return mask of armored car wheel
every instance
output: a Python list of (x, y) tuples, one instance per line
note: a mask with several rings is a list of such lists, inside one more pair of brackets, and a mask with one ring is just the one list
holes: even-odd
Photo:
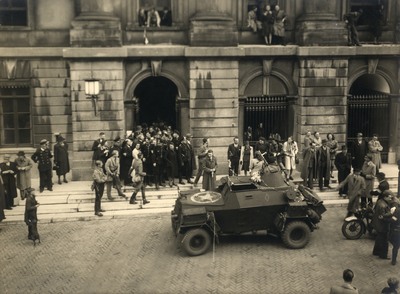
[(200, 255), (206, 252), (209, 247), (211, 243), (211, 238), (209, 233), (203, 229), (202, 228), (198, 228), (196, 229), (192, 229), (185, 233), (182, 243), (183, 243), (183, 247), (184, 249), (189, 255), (194, 256)]
[(358, 239), (364, 234), (366, 229), (365, 224), (362, 220), (356, 219), (357, 220), (346, 221), (343, 223), (342, 228), (342, 232), (344, 236), (348, 239), (353, 240)]
[(299, 221), (294, 221), (289, 223), (288, 223), (285, 229), (282, 233), (281, 237), (284, 244), (288, 247), (293, 249), (297, 249), (302, 248), (308, 244), (310, 237), (310, 235), (311, 231), (309, 227), (305, 222)]

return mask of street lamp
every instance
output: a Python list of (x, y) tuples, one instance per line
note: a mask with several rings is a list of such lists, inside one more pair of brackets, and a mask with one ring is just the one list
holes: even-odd
[(99, 86), (99, 80), (93, 79), (89, 79), (91, 80), (85, 80), (85, 94), (90, 97), (85, 97), (88, 99), (92, 99), (92, 100), (94, 107), (95, 116), (97, 116), (98, 108), (98, 96), (100, 91)]

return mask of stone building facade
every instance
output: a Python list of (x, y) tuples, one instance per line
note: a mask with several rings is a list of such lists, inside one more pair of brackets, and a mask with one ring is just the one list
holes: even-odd
[[(105, 131), (109, 140), (119, 136), (123, 137), (139, 123), (161, 117), (183, 133), (193, 133), (195, 150), (205, 136), (211, 138), (211, 146), (219, 160), (219, 173), (227, 173), (227, 147), (236, 135), (242, 141), (245, 128), (264, 121), (266, 134), (278, 132), (285, 140), (289, 134), (299, 143), (301, 151), (306, 130), (319, 131), (323, 137), (332, 132), (341, 145), (350, 143), (356, 133), (362, 131), (367, 138), (377, 131), (384, 142), (385, 162), (393, 163), (400, 158), (399, 92), (400, 76), (400, 46), (397, 38), (400, 26), (400, 3), (395, 0), (369, 0), (362, 3), (364, 10), (368, 12), (383, 4), (383, 30), (379, 45), (374, 45), (368, 18), (358, 27), (362, 47), (348, 47), (343, 14), (360, 8), (360, 0), (277, 0), (263, 1), (241, 0), (60, 0), (26, 0), (15, 6), (11, 0), (8, 7), (0, 7), (9, 18), (0, 20), (0, 88), (1, 110), (0, 153), (17, 153), (20, 149), (31, 155), (43, 137), (55, 144), (54, 133), (61, 132), (69, 144), (73, 180), (87, 180), (91, 178), (91, 146), (100, 131)], [(286, 46), (266, 46), (260, 34), (254, 34), (247, 26), (247, 13), (254, 4), (261, 9), (267, 4), (278, 5), (288, 14), (285, 37)], [(160, 13), (166, 5), (171, 9), (172, 26), (139, 27), (138, 13), (141, 8), (148, 10), (152, 4)], [(85, 81), (95, 79), (100, 82), (100, 93), (97, 100), (85, 95)], [(98, 111), (96, 116), (94, 108), (96, 102)]]

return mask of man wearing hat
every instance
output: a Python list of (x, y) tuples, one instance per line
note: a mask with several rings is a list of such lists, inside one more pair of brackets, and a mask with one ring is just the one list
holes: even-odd
[(352, 216), (354, 216), (354, 214), (359, 208), (360, 197), (364, 194), (364, 191), (366, 186), (364, 178), (360, 175), (361, 170), (359, 169), (354, 169), (352, 174), (348, 175), (346, 179), (335, 188), (336, 191), (341, 189), (344, 185), (348, 184), (348, 193), (349, 201), (347, 209), (348, 211), (346, 218)]
[[(104, 132), (100, 132), (99, 135), (99, 139), (95, 140), (93, 143), (92, 149), (93, 153), (93, 158), (92, 156), (93, 163), (93, 165), (96, 160), (100, 160), (100, 158), (102, 151), (106, 149), (104, 146), (107, 141), (105, 138), (105, 134)], [(103, 164), (105, 163), (104, 161)]]
[(107, 192), (107, 196), (109, 200), (114, 200), (114, 199), (111, 195), (111, 186), (112, 186), (118, 191), (118, 195), (126, 198), (126, 196), (121, 190), (121, 185), (119, 177), (120, 171), (119, 151), (115, 150), (112, 153), (112, 155), (107, 161), (105, 165), (105, 169), (107, 177), (106, 182)]
[(365, 178), (366, 188), (364, 194), (361, 198), (361, 206), (363, 207), (367, 207), (367, 203), (368, 201), (368, 206), (372, 208), (373, 204), (372, 195), (370, 195), (370, 193), (373, 189), (374, 185), (374, 181), (376, 172), (376, 168), (375, 164), (370, 160), (372, 160), (372, 156), (367, 154), (365, 157), (365, 161), (362, 167), (360, 175)]
[(390, 207), (389, 205), (393, 196), (392, 190), (386, 190), (379, 197), (374, 209), (374, 213), (372, 221), (372, 226), (377, 232), (375, 243), (373, 250), (373, 255), (377, 255), (381, 259), (388, 259), (388, 243), (389, 224), (392, 222), (391, 218)]
[(367, 143), (363, 138), (363, 137), (362, 133), (358, 133), (357, 136), (357, 140), (352, 144), (350, 149), (349, 151), (352, 157), (352, 164), (353, 168), (356, 168), (361, 169), (364, 162), (365, 155), (368, 153), (368, 147)]
[(17, 187), (20, 191), (21, 198), (23, 201), (26, 197), (27, 189), (31, 188), (31, 168), (33, 167), (33, 163), (31, 159), (27, 158), (24, 151), (19, 151), (17, 155), (18, 156), (15, 160), (15, 164), (16, 164), (18, 172), (17, 173)]
[(2, 175), (4, 186), (5, 192), (6, 190), (5, 201), (6, 207), (4, 208), (11, 210), (13, 206), (14, 207), (15, 207), (14, 202), (14, 198), (18, 197), (17, 196), (15, 177), (18, 171), (15, 163), (14, 162), (10, 162), (10, 155), (6, 154), (2, 157), (4, 158), (4, 162), (0, 164), (1, 175)]
[(381, 196), (384, 191), (389, 190), (389, 184), (385, 178), (385, 173), (381, 172), (378, 172), (376, 176), (379, 183), (377, 189), (372, 191), (370, 191), (370, 195), (375, 196)]
[(40, 146), (30, 158), (36, 163), (38, 163), (39, 174), (40, 180), (40, 192), (41, 194), (46, 186), (49, 191), (52, 191), (52, 166), (51, 159), (53, 156), (52, 152), (48, 149), (48, 140), (44, 139), (40, 141)]
[(329, 184), (331, 172), (330, 157), (330, 149), (327, 145), (327, 139), (322, 139), (322, 143), (321, 147), (317, 150), (317, 159), (318, 173), (317, 171), (319, 182), (319, 187), (322, 192), (323, 187), (327, 187), (330, 188)]
[[(337, 154), (335, 158), (335, 165), (338, 171), (338, 178), (339, 184), (344, 181), (349, 174), (350, 174), (351, 168), (351, 161), (352, 163), (351, 155), (346, 151), (348, 151), (346, 145), (343, 145), (340, 153)], [(339, 196), (341, 197), (346, 196), (348, 189), (348, 184), (344, 185), (340, 190), (339, 188)]]

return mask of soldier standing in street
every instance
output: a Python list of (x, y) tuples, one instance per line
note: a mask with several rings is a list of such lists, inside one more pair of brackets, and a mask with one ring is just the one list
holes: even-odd
[(4, 158), (4, 162), (0, 164), (1, 175), (2, 175), (4, 186), (6, 193), (5, 197), (6, 209), (10, 210), (13, 208), (11, 207), (16, 207), (16, 205), (14, 205), (14, 200), (17, 196), (16, 181), (15, 177), (18, 171), (15, 163), (14, 162), (10, 162), (10, 155), (6, 154), (2, 157)]
[[(351, 169), (351, 155), (347, 152), (347, 148), (344, 144), (342, 147), (342, 152), (337, 154), (335, 158), (335, 165), (338, 171), (338, 178), (339, 184), (345, 180), (346, 178), (350, 173)], [(341, 197), (346, 196), (348, 189), (348, 185), (346, 184), (340, 189), (339, 190), (339, 196)]]
[(42, 193), (43, 192), (45, 187), (47, 187), (49, 191), (52, 191), (52, 164), (50, 160), (53, 156), (52, 152), (49, 150), (48, 146), (48, 142), (46, 139), (42, 139), (40, 143), (40, 148), (37, 148), (36, 152), (31, 156), (31, 159), (36, 163), (38, 162), (39, 175), (40, 179), (40, 193)]
[(364, 194), (365, 187), (366, 187), (365, 183), (364, 178), (360, 176), (360, 169), (354, 169), (353, 174), (351, 174), (341, 183), (337, 186), (335, 190), (340, 190), (344, 185), (348, 184), (348, 193), (349, 201), (347, 209), (348, 211), (346, 218), (354, 215), (354, 214), (359, 208), (360, 197)]
[(101, 209), (101, 199), (103, 195), (105, 182), (107, 180), (107, 176), (104, 173), (103, 168), (102, 170), (103, 163), (99, 160), (98, 159), (95, 163), (96, 166), (93, 174), (94, 184), (93, 182), (95, 193), (95, 215), (99, 216), (99, 217), (103, 216), (102, 212), (105, 212), (105, 210)]

